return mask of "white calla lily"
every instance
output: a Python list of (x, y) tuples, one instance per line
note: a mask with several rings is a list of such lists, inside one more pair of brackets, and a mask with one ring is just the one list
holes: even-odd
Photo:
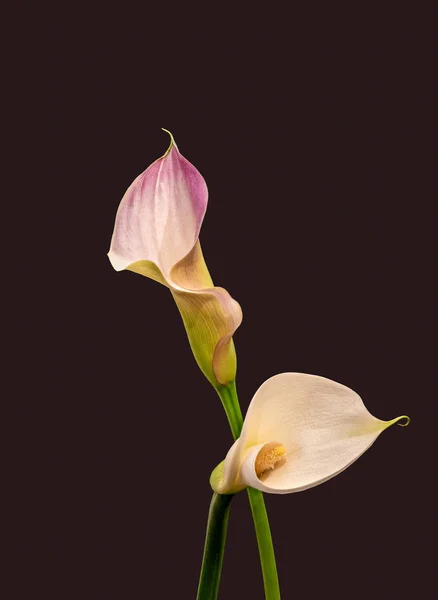
[(401, 416), (389, 421), (379, 420), (369, 413), (359, 395), (347, 387), (323, 377), (298, 373), (283, 373), (268, 379), (258, 390), (250, 403), (240, 436), (234, 443), (223, 462), (213, 471), (210, 482), (215, 491), (222, 494), (233, 493), (249, 486), (265, 492), (280, 494), (302, 491), (320, 484), (342, 472), (363, 454), (387, 427), (404, 419), (409, 423), (409, 417)]

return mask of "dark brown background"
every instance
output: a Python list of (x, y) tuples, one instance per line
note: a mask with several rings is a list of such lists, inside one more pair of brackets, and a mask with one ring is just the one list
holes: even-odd
[[(436, 352), (432, 295), (437, 271), (427, 262), (434, 250), (428, 145), (430, 126), (425, 110), (434, 71), (427, 68), (430, 48), (425, 31), (430, 15), (392, 10), (309, 6), (280, 11), (273, 5), (242, 10), (217, 4), (196, 9), (180, 2), (179, 7), (142, 4), (138, 7), (32, 10), (16, 5), (23, 38), (16, 51), (30, 69), (14, 73), (28, 94), (16, 100), (24, 120), (30, 105), (39, 131), (34, 152), (19, 144), (40, 177), (24, 195), (42, 219), (27, 276), (21, 271), (19, 346), (32, 356), (16, 380), (18, 418), (13, 427), (14, 441), (8, 454), (14, 473), (12, 521), (14, 532), (10, 555), (18, 569), (10, 599), (106, 600), (195, 597), (209, 498), (208, 474), (227, 452), (231, 438), (219, 400), (194, 363), (174, 301), (164, 287), (131, 273), (115, 273), (106, 257), (118, 202), (134, 177), (165, 151), (169, 140), (160, 127), (171, 129), (182, 153), (201, 171), (209, 186), (210, 202), (200, 239), (215, 283), (225, 287), (243, 306), (244, 320), (235, 337), (239, 360), (238, 385), (243, 410), (262, 381), (284, 370), (326, 375), (357, 390), (373, 414), (385, 420), (406, 413), (413, 418), (409, 429), (390, 428), (352, 468), (320, 487), (296, 495), (266, 497), (284, 599), (432, 597), (432, 553), (427, 547), (433, 530), (436, 441), (432, 430), (438, 396), (432, 389)], [(245, 493), (233, 501), (220, 598), (264, 598), (256, 544)], [(18, 189), (26, 183), (26, 168)]]

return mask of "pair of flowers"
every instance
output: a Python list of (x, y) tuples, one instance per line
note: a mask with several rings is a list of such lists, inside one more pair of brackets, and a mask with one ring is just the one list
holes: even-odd
[[(214, 286), (203, 257), (199, 239), (200, 230), (207, 206), (208, 193), (206, 183), (195, 167), (182, 156), (171, 135), (170, 146), (165, 154), (146, 169), (129, 187), (118, 209), (109, 255), (113, 267), (118, 271), (127, 269), (153, 279), (169, 288), (180, 311), (193, 353), (201, 370), (217, 390), (234, 382), (236, 374), (236, 356), (232, 337), (242, 320), (241, 308), (225, 289)], [(298, 373), (283, 373), (270, 378), (257, 391), (250, 404), (241, 433), (222, 462), (213, 471), (210, 481), (214, 490), (220, 494), (234, 493), (249, 486), (265, 492), (282, 493), (301, 491), (327, 481), (345, 469), (370, 447), (381, 432), (394, 423), (409, 419), (403, 416), (389, 421), (381, 421), (370, 414), (357, 394), (343, 385), (322, 377)]]

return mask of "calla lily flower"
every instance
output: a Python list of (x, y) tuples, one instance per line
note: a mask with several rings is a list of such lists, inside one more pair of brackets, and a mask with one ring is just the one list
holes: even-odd
[(252, 487), (264, 492), (282, 494), (302, 491), (320, 484), (341, 473), (363, 454), (386, 428), (403, 419), (409, 423), (409, 417), (401, 416), (389, 421), (382, 421), (369, 413), (359, 395), (347, 387), (323, 377), (298, 373), (283, 373), (270, 378), (258, 389), (249, 406), (240, 436), (234, 443), (223, 462), (213, 471), (210, 482), (214, 490), (221, 494), (235, 493), (246, 487)]
[(181, 313), (192, 350), (200, 368), (213, 385), (227, 385), (235, 379), (236, 369), (236, 357), (232, 336), (242, 320), (242, 309), (224, 288), (214, 286), (203, 257), (199, 240), (199, 233), (207, 207), (208, 191), (204, 179), (194, 166), (181, 155), (171, 134), (171, 139), (167, 152), (137, 177), (125, 193), (118, 210), (110, 250), (108, 255), (112, 265), (116, 271), (127, 269), (159, 282), (169, 288)]

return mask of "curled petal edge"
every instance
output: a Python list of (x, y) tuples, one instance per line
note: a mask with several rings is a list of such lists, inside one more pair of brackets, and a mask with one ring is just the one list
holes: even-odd
[(240, 306), (224, 288), (214, 286), (204, 260), (200, 244), (198, 240), (188, 255), (176, 264), (172, 269), (169, 277), (165, 277), (156, 264), (151, 261), (142, 260), (129, 265), (127, 269), (152, 279), (168, 287), (174, 298), (182, 317), (193, 353), (201, 370), (213, 384), (227, 385), (236, 378), (236, 355), (232, 337), (242, 320), (242, 312)]
[[(248, 487), (252, 487), (262, 492), (282, 495), (283, 494), (301, 492), (326, 482), (343, 472), (367, 451), (383, 431), (392, 425), (397, 424), (405, 428), (410, 422), (410, 417), (403, 415), (382, 423), (382, 428), (361, 452), (339, 470), (305, 485), (288, 488), (279, 488), (268, 485), (257, 476), (255, 466), (257, 456), (266, 445), (273, 442), (264, 442), (248, 448), (244, 450), (240, 438), (234, 442), (225, 460), (218, 464), (210, 476), (210, 485), (215, 492), (221, 494), (232, 494), (240, 492)], [(398, 422), (405, 419), (405, 423)]]

